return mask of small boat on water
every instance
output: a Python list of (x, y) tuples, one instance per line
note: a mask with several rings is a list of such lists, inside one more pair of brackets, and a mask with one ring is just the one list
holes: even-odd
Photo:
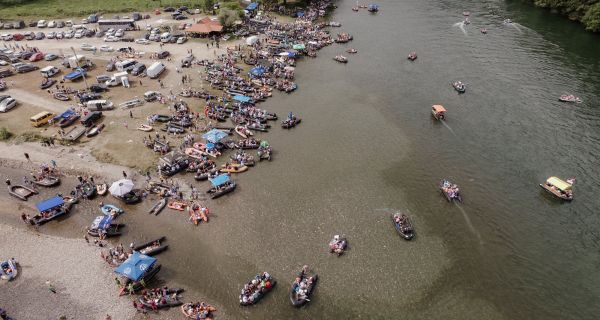
[(452, 84), (452, 85), (455, 90), (459, 93), (465, 93), (466, 89), (466, 88), (465, 84), (460, 81), (457, 81)]
[(115, 206), (113, 205), (107, 204), (100, 207), (101, 212), (106, 216), (111, 216), (114, 218), (123, 213), (124, 212), (122, 209)]
[(187, 204), (183, 202), (173, 201), (168, 204), (168, 208), (179, 211), (184, 211), (187, 206)]
[(208, 222), (208, 216), (209, 212), (208, 208), (195, 204), (193, 204), (189, 209), (190, 218), (189, 220), (195, 224), (196, 225), (197, 225), (201, 222)]
[(212, 186), (213, 187), (205, 192), (211, 196), (211, 199), (215, 199), (222, 196), (235, 190), (236, 186), (235, 182), (230, 180), (229, 175), (225, 174), (218, 175), (214, 178), (210, 179)]
[(417, 59), (417, 55), (416, 52), (413, 52), (409, 53), (409, 54), (407, 58), (412, 61), (415, 61)]
[(471, 23), (468, 17), (464, 19), (463, 22), (464, 25), (469, 25)]
[(164, 290), (159, 287), (153, 295), (152, 289), (148, 290), (151, 292), (143, 296), (138, 299), (141, 304), (149, 310), (151, 310), (155, 308), (160, 309), (173, 307), (177, 307), (183, 304), (179, 299), (178, 294), (184, 291), (182, 289), (170, 289)]
[(509, 24), (513, 23), (511, 19), (504, 19), (503, 22), (505, 24)]
[(163, 243), (167, 237), (163, 236), (158, 238), (139, 245), (133, 247), (133, 250), (141, 253), (142, 254), (149, 256), (153, 256), (162, 252), (168, 249), (168, 245), (164, 244)]
[(36, 208), (38, 209), (39, 213), (32, 217), (30, 220), (31, 223), (37, 225), (41, 225), (66, 214), (70, 211), (70, 207), (77, 201), (75, 200), (66, 199), (70, 201), (65, 201), (66, 197), (56, 196), (40, 202), (36, 204)]
[(103, 236), (103, 238), (119, 236), (123, 233), (119, 230), (126, 225), (113, 223), (112, 222), (114, 218), (110, 216), (99, 216), (95, 218), (91, 226), (87, 228), (87, 232), (90, 236), (97, 237)]
[(483, 34), (487, 34), (488, 30), (486, 28), (482, 28), (481, 30), (480, 28), (480, 32)]
[(463, 16), (470, 16), (470, 12), (468, 11), (464, 11), (462, 12)]
[(358, 6), (356, 7), (352, 7), (352, 11), (357, 12), (359, 11), (359, 7)]
[(29, 197), (35, 194), (38, 194), (38, 191), (34, 189), (21, 185), (10, 185), (9, 184), (8, 189), (9, 194), (15, 197), (24, 201), (27, 201), (28, 197)]
[(266, 160), (271, 161), (272, 148), (269, 146), (264, 146), (266, 147), (260, 146), (257, 151), (257, 154), (259, 161)]
[(333, 58), (333, 59), (338, 62), (343, 63), (347, 63), (348, 61), (347, 57), (346, 57), (342, 55), (338, 55)]
[(212, 312), (215, 312), (217, 309), (212, 306), (202, 302), (200, 303), (186, 303), (181, 306), (181, 310), (185, 317), (196, 320), (197, 319), (212, 319)]
[(104, 124), (100, 124), (98, 125), (94, 125), (87, 130), (86, 133), (86, 137), (92, 137), (98, 134), (102, 131), (105, 126)]
[(258, 274), (251, 280), (245, 284), (239, 297), (240, 304), (243, 306), (247, 306), (252, 305), (257, 303), (269, 292), (273, 289), (276, 284), (276, 282), (270, 274), (266, 272), (260, 273), (262, 274)]
[(143, 131), (145, 132), (149, 132), (153, 130), (153, 127), (149, 125), (144, 124), (140, 124), (137, 128), (137, 130)]
[(301, 118), (298, 118), (294, 116), (291, 118), (287, 118), (286, 120), (282, 121), (282, 128), (286, 129), (290, 129), (294, 127), (300, 123), (301, 122)]
[(223, 164), (221, 167), (220, 172), (227, 173), (240, 173), (244, 172), (248, 170), (248, 167), (245, 165), (233, 163), (226, 163), (228, 164)]
[(97, 194), (101, 196), (104, 196), (106, 193), (108, 189), (108, 187), (106, 183), (101, 183), (96, 185)]
[(148, 213), (151, 214), (158, 215), (164, 208), (167, 204), (168, 201), (167, 198), (163, 198), (157, 202), (149, 211)]
[(414, 230), (408, 216), (402, 213), (396, 213), (392, 215), (392, 220), (396, 229), (400, 236), (401, 236), (406, 240), (411, 240), (414, 236)]
[(249, 129), (256, 131), (267, 132), (269, 127), (266, 125), (254, 122), (255, 123), (248, 124), (246, 127)]
[(309, 301), (318, 279), (318, 275), (316, 274), (309, 275), (307, 266), (305, 265), (295, 280), (292, 284), (289, 296), (292, 306), (296, 307), (300, 307), (304, 305)]
[(234, 131), (243, 138), (245, 139), (249, 137), (254, 135), (253, 132), (246, 127), (244, 126), (239, 125), (235, 127)]
[(379, 6), (376, 4), (369, 4), (368, 8), (366, 9), (370, 12), (373, 13), (377, 13), (379, 10)]
[(57, 92), (53, 94), (53, 98), (62, 101), (66, 101), (70, 100), (70, 97), (66, 94), (61, 92)]
[(32, 183), (33, 183), (40, 186), (47, 187), (52, 187), (58, 185), (60, 182), (60, 178), (59, 178), (55, 176), (48, 175), (44, 175), (44, 176), (32, 179)]
[(445, 116), (446, 110), (442, 105), (434, 105), (432, 106), (432, 110), (431, 112), (433, 117), (437, 120), (445, 120)]
[(565, 181), (559, 178), (553, 176), (547, 179), (545, 183), (539, 185), (544, 189), (549, 192), (555, 196), (563, 200), (568, 201), (573, 201), (573, 196), (572, 187), (575, 181), (576, 180), (572, 178)]
[(340, 256), (344, 253), (347, 247), (348, 243), (345, 237), (341, 237), (338, 235), (334, 235), (333, 239), (329, 242), (329, 248), (331, 253), (334, 253)]
[(352, 54), (356, 54), (358, 51), (356, 49), (352, 48), (349, 49), (345, 52)]
[(445, 196), (448, 201), (448, 202), (452, 202), (454, 200), (458, 200), (456, 201), (462, 202), (462, 200), (459, 187), (455, 184), (446, 179), (442, 179), (439, 185), (441, 192), (444, 196)]
[(204, 160), (205, 156), (205, 153), (202, 151), (198, 149), (194, 148), (186, 148), (185, 150), (185, 154), (190, 157), (196, 159), (200, 160)]
[(9, 281), (17, 277), (18, 273), (18, 263), (16, 259), (12, 258), (7, 260), (0, 262), (0, 279)]
[(212, 175), (216, 174), (218, 171), (215, 164), (213, 164), (208, 167), (201, 169), (195, 174), (194, 179), (197, 181), (202, 181), (206, 180)]
[(559, 101), (563, 102), (576, 103), (581, 103), (582, 101), (582, 99), (578, 97), (571, 94), (564, 94), (559, 97)]

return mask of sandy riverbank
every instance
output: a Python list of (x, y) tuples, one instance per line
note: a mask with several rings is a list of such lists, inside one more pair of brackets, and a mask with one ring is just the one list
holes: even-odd
[[(17, 319), (58, 319), (62, 316), (72, 319), (103, 319), (109, 313), (113, 319), (134, 319), (135, 311), (130, 306), (129, 298), (118, 298), (116, 286), (112, 281), (114, 274), (98, 257), (99, 248), (76, 239), (66, 239), (45, 235), (32, 231), (0, 224), (0, 251), (3, 257), (14, 257), (20, 262), (19, 275), (14, 281), (0, 283), (0, 306), (8, 310), (9, 315)], [(48, 279), (56, 289), (56, 294), (50, 292), (46, 283)]]

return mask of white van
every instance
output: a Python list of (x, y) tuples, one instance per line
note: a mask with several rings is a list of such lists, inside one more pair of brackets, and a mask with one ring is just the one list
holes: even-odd
[(137, 62), (136, 60), (129, 59), (127, 60), (121, 61), (116, 63), (115, 65), (118, 71), (129, 71), (133, 69)]
[(147, 68), (146, 73), (147, 76), (152, 79), (156, 78), (166, 69), (165, 65), (161, 62), (156, 62)]
[(123, 84), (123, 79), (127, 79), (128, 81), (128, 74), (125, 70), (124, 72), (115, 73), (109, 80), (105, 82), (106, 85), (110, 87), (117, 86)]
[(47, 27), (47, 21), (45, 20), (39, 20), (37, 24), (38, 29), (39, 28), (43, 28)]
[(99, 111), (110, 110), (114, 109), (114, 106), (112, 102), (105, 100), (93, 100), (86, 102), (87, 109), (90, 111)]
[(49, 78), (55, 75), (60, 71), (57, 67), (51, 66), (47, 66), (43, 68), (40, 71), (43, 77), (48, 78)]
[(167, 43), (169, 42), (171, 38), (171, 34), (168, 32), (166, 32), (161, 35), (160, 40), (163, 43)]

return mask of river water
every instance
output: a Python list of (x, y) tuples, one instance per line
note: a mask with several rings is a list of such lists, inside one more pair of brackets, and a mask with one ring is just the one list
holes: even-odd
[[(348, 45), (334, 45), (319, 52), (319, 57), (299, 64), (297, 71), (298, 92), (277, 96), (262, 105), (280, 115), (292, 111), (304, 119), (300, 126), (288, 132), (277, 128), (265, 136), (276, 151), (273, 162), (263, 163), (236, 178), (240, 185), (233, 195), (210, 202), (211, 223), (196, 227), (185, 222), (185, 215), (168, 210), (150, 219), (142, 211), (122, 217), (129, 224), (123, 243), (167, 234), (170, 250), (159, 256), (162, 277), (197, 291), (221, 307), (220, 318), (251, 319), (596, 319), (600, 308), (600, 220), (598, 216), (600, 177), (598, 162), (600, 150), (600, 37), (584, 32), (580, 26), (545, 11), (518, 3), (499, 1), (380, 1), (380, 14), (352, 13), (353, 1), (341, 1), (332, 18), (344, 26), (331, 32), (349, 31), (356, 39)], [(288, 287), (303, 264), (309, 264), (321, 277), (311, 303), (299, 310), (288, 305)], [(244, 282), (258, 272), (267, 270), (279, 281), (278, 287), (255, 307), (239, 307), (237, 297)], [(544, 193), (537, 185), (550, 175), (578, 177), (573, 203), (561, 203)], [(410, 214), (418, 236), (410, 242), (399, 239), (390, 220), (390, 213), (400, 209)], [(435, 186), (445, 176), (461, 186), (464, 200), (460, 205), (447, 203)], [(345, 234), (350, 242), (350, 250), (341, 258), (330, 255), (326, 244), (334, 234)], [(89, 207), (53, 231), (65, 231), (78, 221), (90, 222), (98, 211)], [(430, 119), (431, 104), (443, 104), (448, 111), (445, 125)], [(335, 63), (331, 58), (352, 46), (360, 51), (345, 65)], [(567, 91), (580, 96), (585, 103), (574, 105), (559, 103), (556, 98)], [(457, 95), (450, 84), (457, 79), (467, 83), (467, 94)], [(471, 25), (461, 26), (463, 9), (471, 11)], [(412, 50), (420, 55), (414, 63), (405, 58)], [(504, 18), (511, 18), (516, 24), (502, 25)], [(481, 26), (489, 29), (487, 36), (478, 32)]]

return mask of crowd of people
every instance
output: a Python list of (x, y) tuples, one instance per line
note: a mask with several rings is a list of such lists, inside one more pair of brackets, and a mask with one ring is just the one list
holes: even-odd
[(242, 290), (240, 296), (240, 303), (245, 305), (248, 304), (253, 304), (257, 302), (262, 296), (272, 288), (272, 282), (273, 280), (270, 274), (266, 272), (260, 273), (262, 274), (257, 274), (254, 279), (247, 283)]

